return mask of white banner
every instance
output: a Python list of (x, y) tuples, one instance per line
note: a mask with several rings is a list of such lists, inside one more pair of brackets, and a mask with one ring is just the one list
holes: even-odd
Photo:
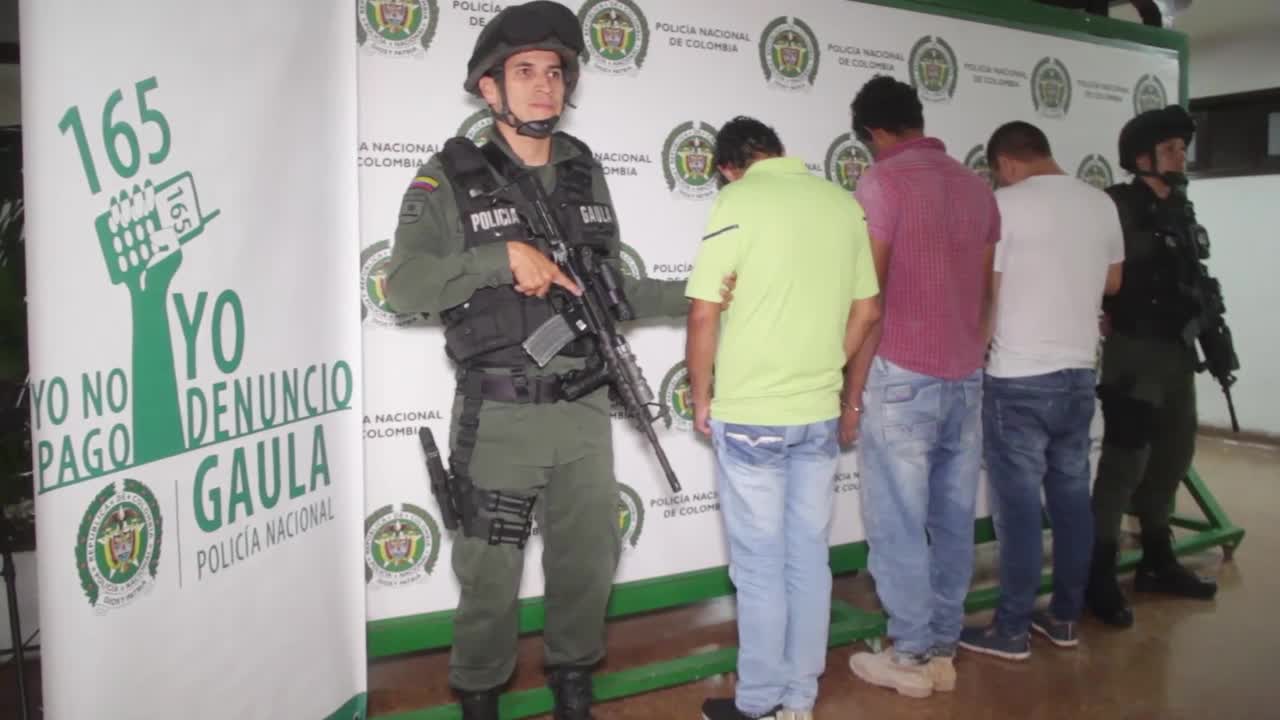
[[(667, 279), (687, 277), (715, 189), (709, 161), (716, 128), (736, 114), (752, 115), (776, 127), (789, 154), (805, 158), (813, 172), (851, 189), (871, 156), (849, 135), (850, 103), (856, 90), (877, 72), (913, 80), (924, 100), (927, 132), (941, 138), (955, 157), (982, 171), (985, 143), (999, 123), (1027, 119), (1045, 130), (1063, 167), (1102, 186), (1117, 179), (1116, 145), (1119, 129), (1141, 107), (1163, 106), (1177, 95), (1178, 65), (1174, 54), (1115, 47), (862, 3), (798, 0), (787, 5), (733, 0), (577, 0), (570, 6), (582, 21), (591, 56), (563, 128), (587, 142), (606, 169), (632, 274)], [(379, 290), (402, 195), (417, 168), (454, 134), (473, 134), (487, 120), (483, 108), (460, 89), (475, 36), (505, 3), (423, 0), (393, 3), (359, 0), (361, 230), (367, 376), (364, 421), (367, 479), (366, 559), (370, 620), (454, 609), (458, 591), (449, 564), (449, 538), (442, 533), (415, 433), (419, 424), (430, 424), (438, 438), (446, 437), (454, 383), (438, 326), (389, 313)], [(616, 467), (626, 548), (617, 580), (624, 582), (725, 565), (727, 561), (708, 445), (691, 432), (683, 366), (683, 323), (648, 322), (627, 331), (642, 366), (675, 420), (658, 433), (686, 490), (672, 498), (643, 438), (624, 421), (615, 419)], [(833, 545), (862, 540), (853, 452), (841, 460)], [(390, 556), (378, 537), (392, 518), (420, 540), (407, 555)], [(521, 596), (541, 595), (540, 543), (529, 545)], [(396, 21), (388, 20), (387, 8), (405, 8)], [(978, 514), (986, 515), (985, 489)]]
[(359, 414), (362, 393), (358, 295), (350, 279), (357, 260), (355, 62), (349, 1), (331, 0), (288, 13), (246, 0), (213, 3), (122, 0), (99, 3), (35, 0), (21, 3), (31, 359), (44, 711), (49, 719), (363, 718), (366, 681), (361, 536), (363, 498)]

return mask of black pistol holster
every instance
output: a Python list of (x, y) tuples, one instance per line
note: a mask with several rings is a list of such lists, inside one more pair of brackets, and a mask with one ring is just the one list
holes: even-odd
[(523, 549), (532, 529), (532, 512), (535, 498), (497, 491), (485, 490), (475, 487), (466, 470), (476, 438), (480, 398), (466, 397), (458, 437), (458, 445), (451, 458), (452, 472), (445, 469), (431, 431), (428, 427), (420, 427), (419, 436), (426, 455), (432, 493), (440, 508), (443, 522), (447, 530), (461, 529), (464, 536), (483, 539), (492, 545), (507, 543)]

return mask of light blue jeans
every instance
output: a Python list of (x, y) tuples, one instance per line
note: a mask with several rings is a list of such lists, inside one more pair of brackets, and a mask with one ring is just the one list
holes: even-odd
[(837, 419), (797, 426), (762, 426), (725, 423), (711, 420), (717, 463), (718, 493), (729, 546), (729, 572), (736, 589), (739, 641), (736, 705), (746, 715), (762, 714), (780, 704), (789, 709), (811, 710), (816, 702), (819, 677), (825, 667), (830, 615), (832, 579), (829, 563), (829, 542), (838, 454)]
[(963, 625), (963, 604), (972, 577), (974, 554), (974, 517), (982, 450), (982, 370), (955, 382), (912, 372), (877, 356), (873, 361), (864, 392), (858, 448), (861, 510), (869, 547), (869, 569), (875, 581), (878, 596), (888, 616), (888, 632), (900, 660), (920, 660), (930, 655), (952, 656)]

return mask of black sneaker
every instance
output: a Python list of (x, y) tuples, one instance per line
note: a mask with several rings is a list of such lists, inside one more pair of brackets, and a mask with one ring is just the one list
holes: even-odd
[(983, 627), (966, 627), (962, 629), (958, 644), (961, 648), (1006, 659), (1019, 661), (1028, 659), (1031, 655), (1029, 638), (1027, 632), (1017, 636), (1008, 636), (1001, 633), (998, 627), (993, 624)]
[(1042, 635), (1055, 645), (1066, 648), (1075, 647), (1079, 644), (1075, 622), (1059, 620), (1047, 611), (1035, 611), (1031, 617), (1031, 626), (1032, 630)]
[(747, 715), (738, 710), (734, 698), (717, 698), (706, 700), (702, 706), (702, 720), (777, 720), (777, 714), (783, 709), (780, 705), (760, 715)]

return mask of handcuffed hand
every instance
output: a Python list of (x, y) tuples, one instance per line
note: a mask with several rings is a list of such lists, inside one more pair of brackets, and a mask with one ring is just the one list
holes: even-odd
[(853, 443), (858, 437), (859, 427), (861, 416), (861, 409), (856, 407), (842, 405), (841, 413), (838, 424), (839, 440), (842, 445), (847, 447)]

